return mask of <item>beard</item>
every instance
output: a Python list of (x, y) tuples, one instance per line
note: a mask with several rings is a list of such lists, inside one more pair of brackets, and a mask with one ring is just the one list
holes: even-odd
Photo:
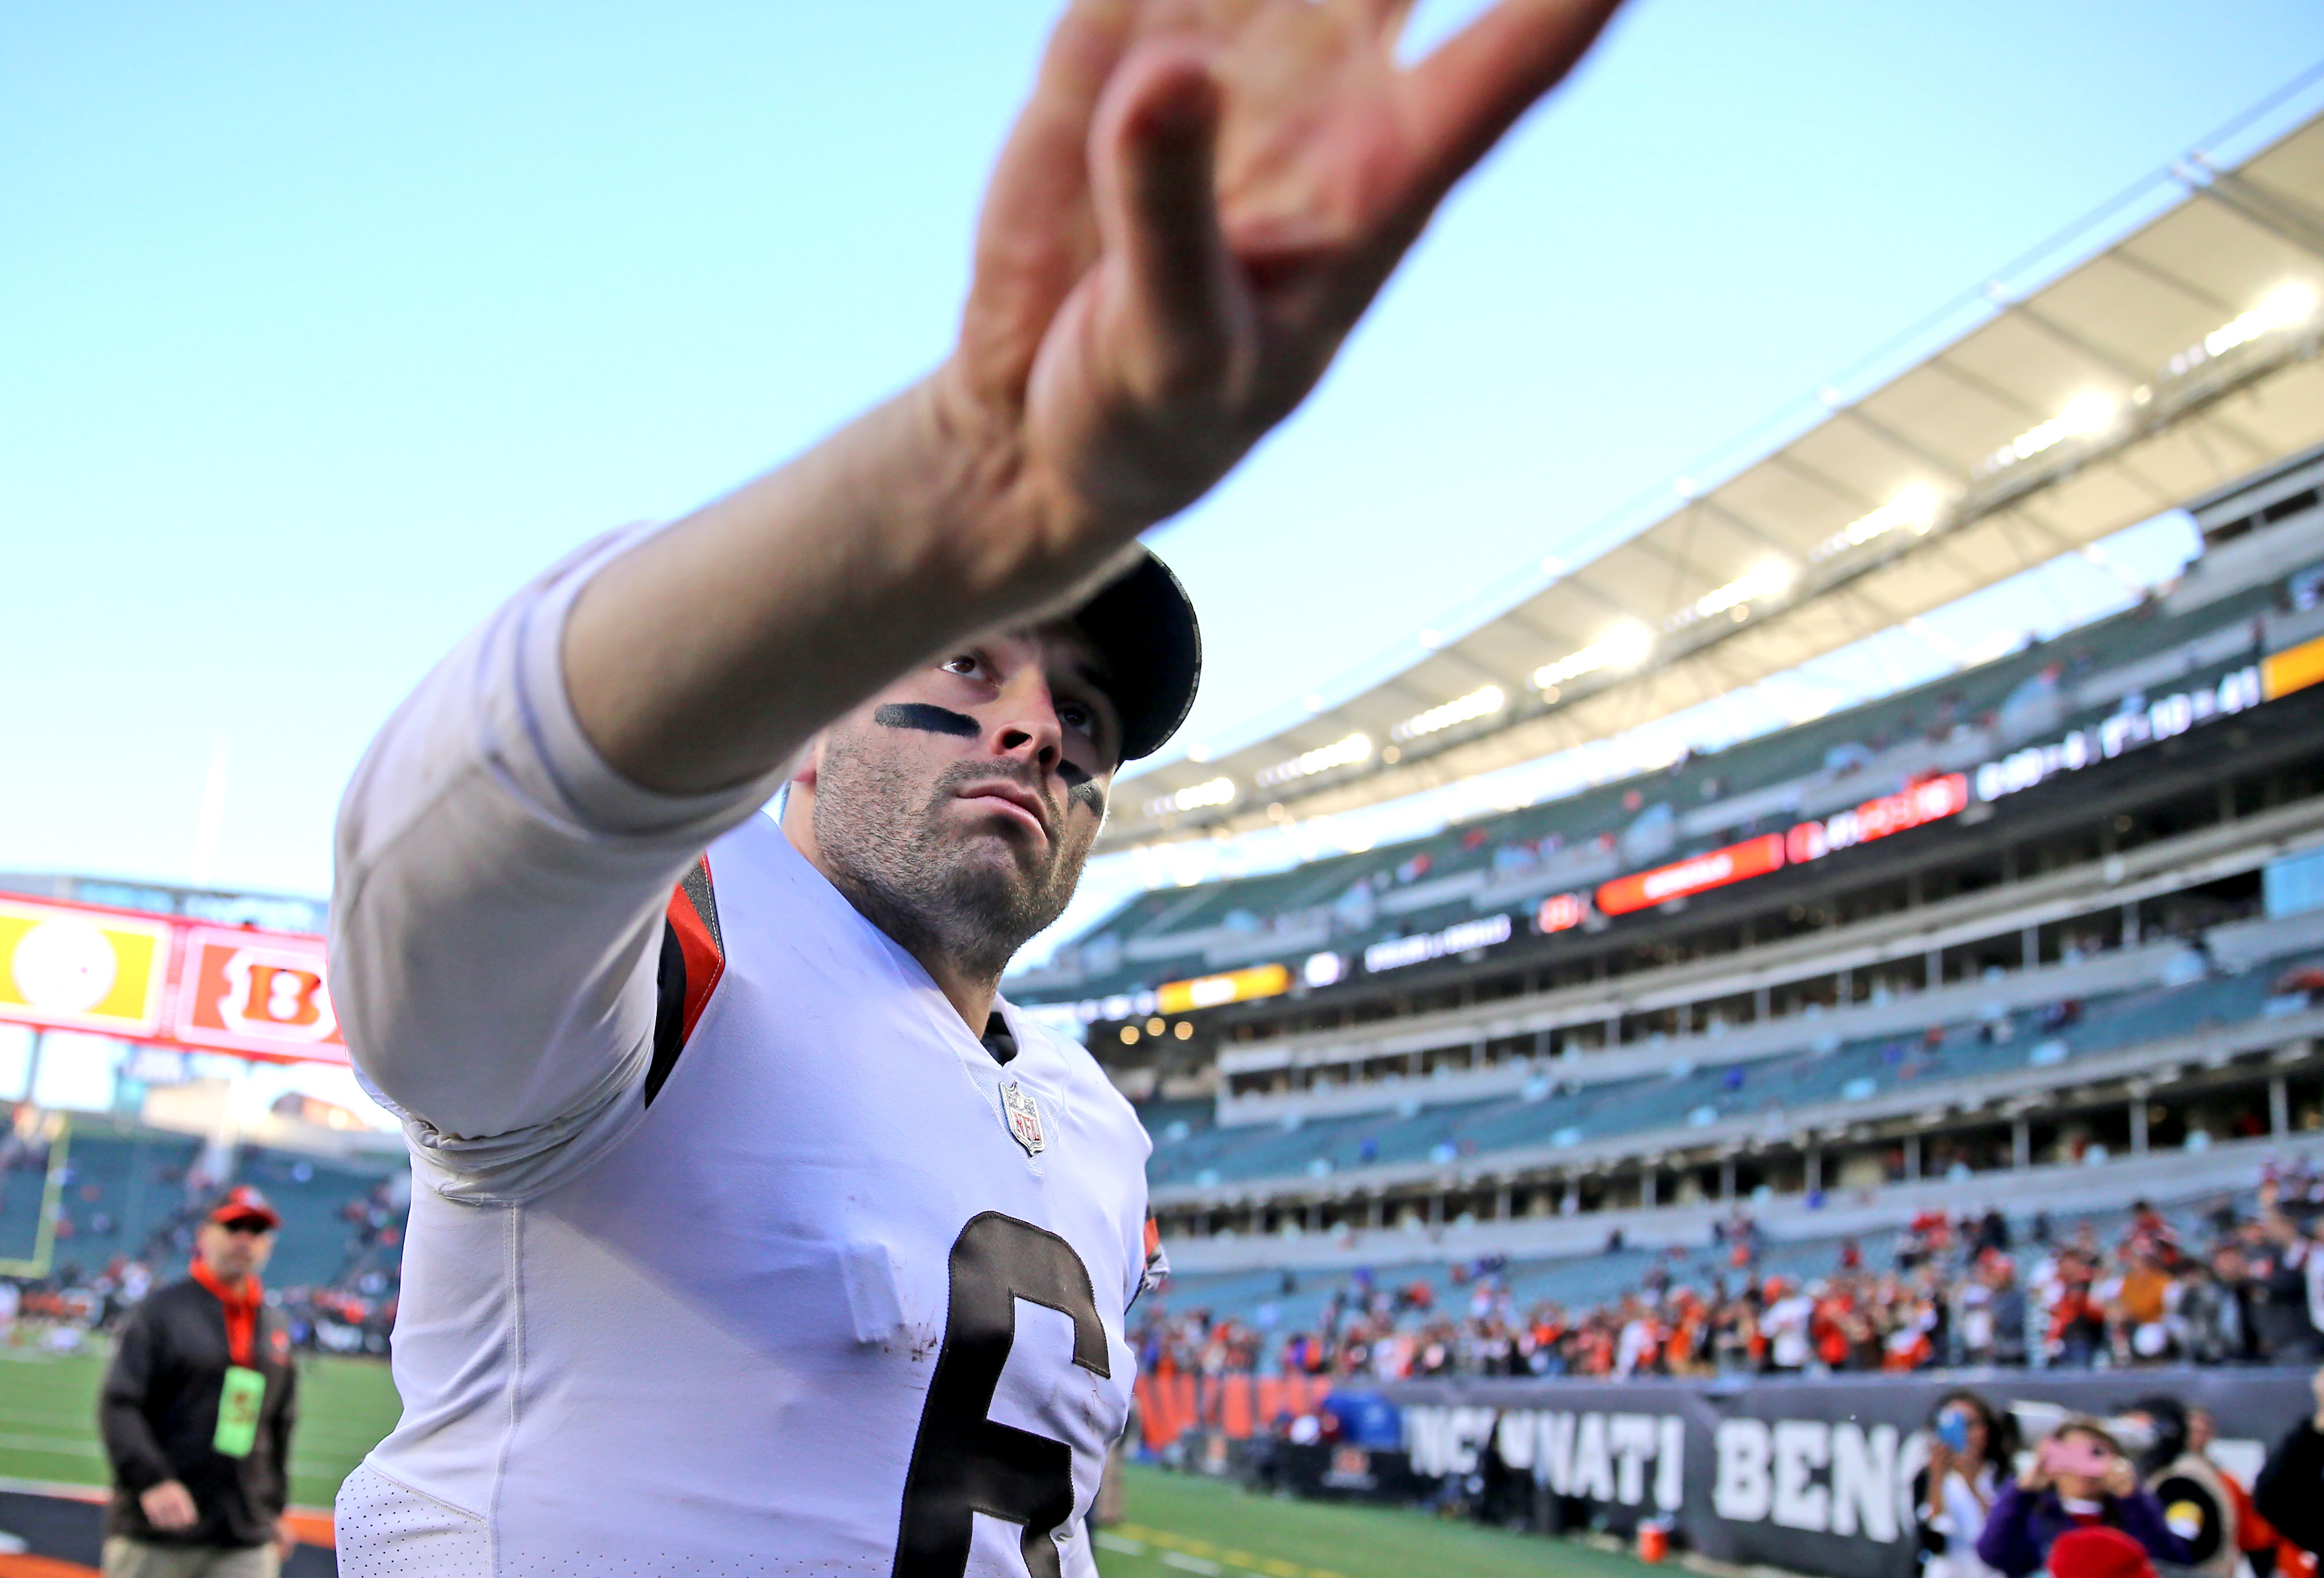
[[(929, 780), (863, 734), (829, 736), (818, 772), (813, 814), (816, 838), (835, 884), (861, 913), (916, 957), (941, 956), (975, 979), (997, 982), (1021, 945), (1056, 919), (1072, 898), (1096, 831), (1076, 837), (1065, 831), (1071, 803), (1049, 797), (1040, 773), (992, 761), (958, 762)], [(944, 810), (964, 785), (996, 780), (1013, 782), (1042, 800), (1050, 836), (1036, 844), (947, 819)]]

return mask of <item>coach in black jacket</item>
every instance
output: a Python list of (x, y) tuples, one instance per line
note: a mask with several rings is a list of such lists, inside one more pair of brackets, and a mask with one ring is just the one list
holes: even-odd
[(115, 1485), (106, 1524), (105, 1578), (271, 1578), (290, 1544), (281, 1521), (286, 1500), (288, 1449), (295, 1414), (295, 1376), (281, 1316), (265, 1308), (258, 1274), (271, 1252), (279, 1217), (254, 1188), (237, 1187), (210, 1213), (200, 1231), (190, 1278), (155, 1290), (130, 1315), (100, 1396), (100, 1425)]

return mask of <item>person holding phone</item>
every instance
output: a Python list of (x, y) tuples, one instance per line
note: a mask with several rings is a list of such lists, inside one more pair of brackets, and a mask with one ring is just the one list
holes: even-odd
[(1996, 1571), (1978, 1557), (1976, 1546), (2005, 1481), (2016, 1448), (2015, 1422), (1974, 1391), (1957, 1388), (1941, 1397), (1930, 1422), (1929, 1462), (1914, 1481), (1917, 1542), (1923, 1573), (1929, 1578), (1991, 1578)]
[(2109, 1431), (2096, 1420), (2080, 1417), (2069, 1420), (2040, 1445), (2025, 1470), (2001, 1490), (1976, 1544), (1978, 1559), (2006, 1578), (2021, 1578), (2042, 1568), (2058, 1537), (2076, 1528), (2110, 1527), (2133, 1538), (2157, 1562), (2185, 1565), (2192, 1555), (2187, 1542), (2172, 1530), (2155, 1497), (2139, 1484), (2135, 1471)]

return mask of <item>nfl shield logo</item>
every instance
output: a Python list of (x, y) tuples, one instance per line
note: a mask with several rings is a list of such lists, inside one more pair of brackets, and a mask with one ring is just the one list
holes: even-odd
[(1013, 1139), (1031, 1156), (1039, 1154), (1046, 1147), (1041, 1116), (1034, 1096), (1015, 1080), (1002, 1083), (1000, 1091), (1010, 1131)]

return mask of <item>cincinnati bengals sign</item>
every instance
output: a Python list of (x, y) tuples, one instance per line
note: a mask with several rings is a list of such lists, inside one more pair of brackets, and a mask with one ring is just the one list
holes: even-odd
[(346, 1063), (347, 1054), (328, 992), (323, 938), (314, 936), (226, 927), (180, 918), (14, 895), (0, 896), (0, 1021), (113, 1036), (123, 1039), (274, 1060)]

